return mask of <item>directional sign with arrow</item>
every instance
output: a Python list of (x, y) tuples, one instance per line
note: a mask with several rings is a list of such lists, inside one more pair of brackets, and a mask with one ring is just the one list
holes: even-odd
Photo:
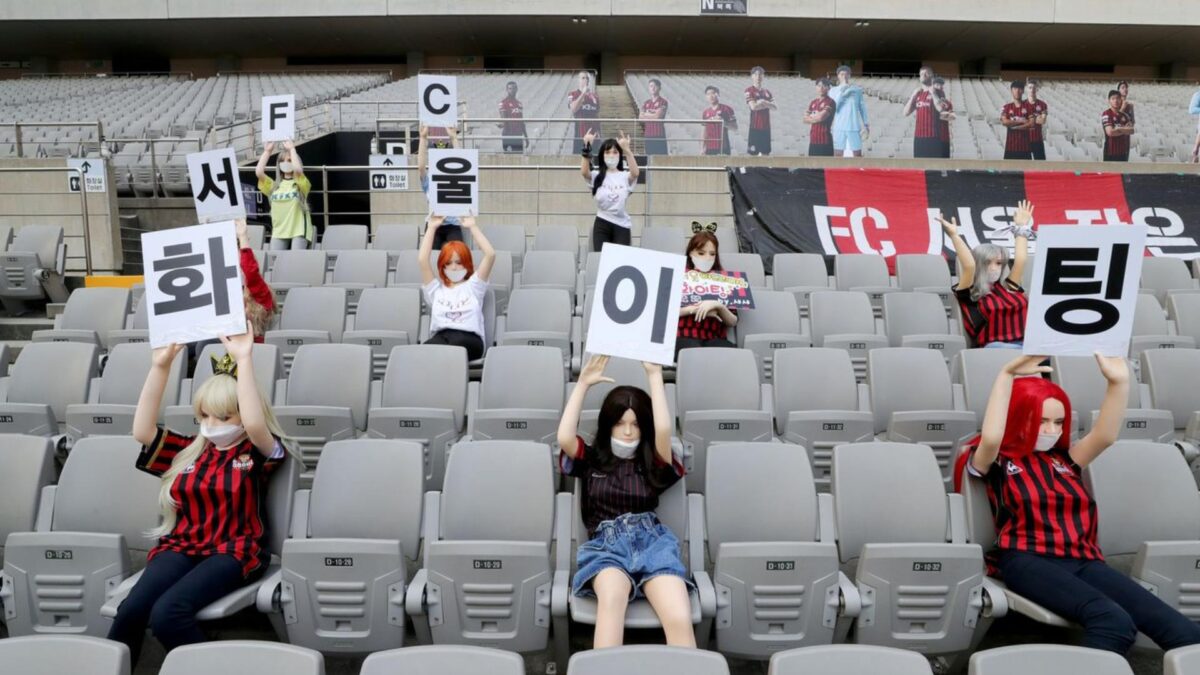
[(408, 189), (407, 157), (403, 155), (372, 155), (369, 159), (369, 164), (372, 168), (370, 172), (370, 190), (375, 191), (399, 191)]
[[(70, 168), (77, 169), (81, 172), (88, 193), (101, 193), (106, 192), (106, 173), (103, 159), (95, 158), (69, 158), (66, 165)], [(68, 187), (71, 192), (80, 192), (81, 174), (70, 170), (68, 174)]]

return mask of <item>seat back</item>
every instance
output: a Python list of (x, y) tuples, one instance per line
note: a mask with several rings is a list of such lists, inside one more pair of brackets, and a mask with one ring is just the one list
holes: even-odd
[(809, 295), (811, 328), (811, 334), (814, 346), (824, 346), (825, 336), (844, 334), (875, 334), (874, 314), (867, 294), (859, 291), (816, 291)]
[(63, 227), (56, 225), (26, 225), (17, 230), (12, 241), (7, 250), (11, 253), (35, 253), (38, 263), (42, 268), (52, 270), (56, 268), (59, 249), (63, 245), (64, 235)]
[(1192, 337), (1200, 345), (1200, 293), (1173, 294), (1168, 302), (1177, 327), (1178, 333), (1183, 336)]
[(766, 288), (766, 279), (762, 257), (756, 253), (724, 252), (721, 257), (722, 264), (726, 270), (744, 273), (750, 286), (756, 288)]
[[(145, 534), (158, 526), (159, 512), (158, 498), (161, 479), (135, 469), (135, 461), (142, 447), (131, 437), (108, 436), (79, 439), (62, 470), (55, 496), (52, 530), (58, 532), (116, 533), (124, 536), (126, 545), (131, 550), (146, 552), (156, 543)], [(105, 495), (121, 494), (121, 499), (109, 499)]]
[(660, 645), (633, 645), (597, 650), (582, 651), (571, 656), (567, 670), (568, 675), (610, 675), (617, 672), (626, 675), (654, 675), (673, 672), (694, 675), (730, 675), (729, 665), (721, 654), (704, 650)]
[(922, 349), (894, 347), (873, 350), (868, 358), (867, 381), (870, 388), (871, 408), (874, 414), (877, 432), (885, 431), (894, 412), (922, 410), (943, 411), (952, 410), (954, 406), (952, 389), (948, 370), (939, 353)]
[(577, 272), (574, 253), (560, 250), (536, 250), (526, 253), (522, 270), (521, 287), (543, 286), (562, 287), (573, 291), (575, 287)]
[(70, 404), (86, 402), (91, 381), (97, 374), (98, 346), (93, 344), (64, 342), (34, 343), (24, 345), (10, 371), (6, 401), (11, 404), (38, 404), (48, 406), (54, 420), (48, 420), (40, 413), (35, 417), (10, 411), (0, 423), (0, 431), (7, 433), (34, 433), (38, 435), (52, 435), (58, 433), (57, 426), (52, 427), (48, 422), (65, 420), (66, 407)]
[(1086, 672), (1090, 675), (1134, 675), (1125, 657), (1113, 652), (1074, 646), (1046, 644), (1029, 644), (995, 648), (976, 652), (971, 655), (968, 667), (968, 675), (1008, 675), (1018, 672), (1024, 675), (1060, 675), (1065, 672)]
[(319, 248), (326, 251), (346, 251), (367, 249), (369, 234), (367, 225), (353, 224), (345, 224), (343, 225), (327, 225), (324, 229)]
[(494, 248), (498, 251), (508, 251), (514, 260), (514, 266), (517, 270), (522, 268), (520, 262), (526, 253), (526, 234), (524, 225), (501, 225), (492, 224), (482, 226), (482, 230)]
[(1136, 301), (1132, 332), (1133, 336), (1150, 335), (1167, 335), (1169, 331), (1166, 314), (1156, 296), (1144, 293), (1139, 293)]
[(418, 226), (409, 224), (383, 224), (375, 226), (374, 237), (370, 247), (375, 250), (396, 251), (416, 250), (419, 245), (419, 235)]
[(128, 647), (122, 643), (101, 638), (78, 635), (41, 635), (11, 637), (0, 641), (0, 662), (8, 672), (32, 675), (50, 675), (58, 673), (87, 673), (91, 675), (129, 675), (131, 671), (131, 659)]
[(323, 250), (287, 250), (276, 253), (269, 273), (271, 285), (283, 283), (313, 286), (319, 286), (323, 284), (325, 279), (327, 260), (327, 253)]
[(218, 672), (228, 675), (250, 675), (254, 673), (287, 673), (291, 675), (324, 675), (324, 661), (321, 653), (307, 648), (281, 643), (244, 640), (222, 640), (215, 642), (187, 645), (174, 649), (168, 653), (159, 671), (159, 675), (207, 675)]
[(813, 253), (781, 253), (774, 255), (772, 268), (774, 287), (779, 290), (785, 290), (796, 287), (829, 287), (829, 276), (824, 256)]
[[(557, 429), (557, 420), (563, 408), (566, 379), (565, 365), (562, 352), (556, 348), (543, 346), (507, 345), (493, 348), (489, 351), (483, 367), (478, 406), (471, 427), (472, 436), (480, 440), (495, 439), (529, 440), (550, 442)], [(520, 382), (522, 386), (514, 387), (514, 382)]]
[(947, 289), (951, 288), (952, 280), (946, 260), (941, 255), (925, 254), (898, 254), (895, 258), (895, 273), (897, 284), (903, 291), (913, 291), (919, 288), (928, 288), (937, 287)]
[(111, 331), (123, 329), (131, 305), (129, 289), (113, 287), (97, 287), (93, 288), (80, 288), (71, 293), (64, 308), (60, 328), (71, 330), (87, 330), (96, 331), (102, 344), (106, 344), (107, 335)]
[(944, 306), (939, 297), (930, 293), (918, 292), (900, 292), (885, 294), (882, 299), (882, 313), (890, 345), (894, 347), (902, 347), (902, 339), (909, 335), (929, 334), (944, 335), (949, 333), (949, 326)]
[(668, 253), (683, 254), (689, 235), (685, 228), (674, 226), (649, 226), (642, 229), (639, 247)]
[(350, 409), (355, 428), (365, 428), (372, 370), (370, 349), (364, 346), (341, 344), (302, 345), (297, 351), (292, 369), (287, 380), (286, 406), (324, 406)]
[(39, 436), (6, 434), (0, 436), (0, 464), (5, 468), (0, 473), (0, 566), (3, 562), (3, 543), (11, 532), (23, 532), (33, 530), (42, 488), (53, 483), (56, 477), (53, 452), (49, 439)]
[[(1069, 397), (1077, 427), (1087, 428), (1088, 424), (1084, 420), (1090, 418), (1091, 411), (1098, 411), (1104, 398), (1107, 382), (1097, 365), (1095, 358), (1091, 356), (1056, 356), (1051, 358), (1051, 380), (1063, 388)], [(1141, 404), (1138, 386), (1134, 383), (1129, 388), (1127, 403), (1129, 408), (1140, 408)], [(1132, 364), (1127, 364), (1132, 374)]]
[[(855, 380), (853, 366), (846, 351), (839, 349), (815, 348), (796, 348), (776, 351), (776, 378), (772, 390), (774, 401), (774, 417), (781, 434), (790, 411), (829, 410), (858, 410), (858, 390)], [(812, 386), (812, 382), (821, 382), (821, 387)]]
[(978, 420), (982, 423), (987, 401), (996, 378), (1005, 364), (1020, 356), (1016, 350), (975, 348), (963, 350), (959, 354), (959, 370), (964, 390), (966, 408), (975, 413)]
[[(1085, 475), (1098, 510), (1098, 542), (1106, 557), (1134, 554), (1144, 542), (1200, 540), (1200, 523), (1194, 515), (1200, 512), (1200, 495), (1183, 456), (1173, 445), (1138, 441), (1117, 441), (1089, 465)], [(1146, 495), (1154, 495), (1154, 508), (1146, 508)]]
[[(423, 286), (422, 275), (418, 262), (419, 250), (404, 250), (397, 253), (397, 262), (394, 272), (393, 286), (410, 286), (419, 288)], [(436, 271), (437, 252), (432, 253), (431, 267)]]
[[(96, 402), (100, 404), (136, 405), (144, 382), (152, 366), (152, 349), (148, 343), (127, 343), (115, 345), (110, 350), (103, 375), (99, 378)], [(161, 406), (173, 405), (177, 402), (181, 383), (185, 373), (186, 355), (176, 357), (170, 368), (165, 391)]]
[(1152, 408), (1172, 411), (1176, 430), (1186, 428), (1194, 413), (1200, 410), (1200, 390), (1195, 385), (1200, 379), (1200, 350), (1182, 349), (1148, 349), (1141, 354), (1141, 380), (1150, 386)]
[(809, 673), (821, 673), (825, 675), (859, 675), (865, 673), (876, 675), (934, 675), (928, 659), (918, 652), (897, 648), (850, 644), (839, 644), (778, 652), (771, 656), (768, 668), (768, 675), (805, 675)]
[[(276, 382), (283, 377), (282, 357), (278, 348), (273, 345), (259, 343), (252, 346), (252, 356), (256, 381), (266, 401), (273, 401), (276, 387)], [(197, 358), (191, 382), (191, 395), (188, 400), (194, 400), (195, 392), (213, 375), (212, 364), (212, 357), (220, 358), (227, 353), (222, 344), (207, 344)]]
[(331, 342), (341, 342), (347, 309), (347, 298), (346, 289), (333, 287), (307, 287), (294, 289), (287, 294), (279, 322), (279, 330), (286, 331), (302, 330), (307, 331), (324, 331), (329, 333)]
[(419, 335), (420, 309), (420, 291), (410, 288), (389, 288), (377, 287), (364, 290), (360, 297), (354, 324), (354, 331), (370, 330), (407, 331), (409, 343), (415, 343)]
[[(442, 493), (439, 537), (446, 541), (470, 541), (481, 540), (549, 542), (552, 530), (554, 482), (550, 451), (544, 444), (521, 441), (472, 441), (456, 443), (450, 456)], [(488, 508), (480, 509), (479, 504), (489, 504)]]
[(1188, 269), (1186, 261), (1176, 258), (1164, 256), (1148, 256), (1142, 263), (1140, 284), (1141, 288), (1153, 291), (1155, 295), (1161, 302), (1165, 302), (1168, 291), (1176, 289), (1190, 289), (1196, 287)]
[(391, 353), (382, 386), (382, 406), (387, 407), (444, 409), (453, 411), (455, 426), (460, 426), (465, 412), (467, 392), (468, 372), (465, 348), (444, 345), (419, 345), (396, 346)]
[(573, 257), (577, 255), (580, 247), (579, 230), (573, 226), (565, 225), (539, 225), (536, 230), (535, 235), (530, 252), (541, 251), (563, 251), (571, 253)]
[(335, 263), (332, 278), (332, 283), (373, 284), (377, 289), (386, 286), (388, 269), (388, 255), (386, 251), (380, 250), (347, 250), (340, 253)]
[[(316, 539), (383, 539), (400, 541), (405, 558), (416, 560), (420, 550), (420, 533), (423, 493), (421, 474), (423, 450), (419, 444), (410, 441), (391, 439), (355, 439), (328, 443), (323, 451), (321, 467), (316, 473), (309, 503), (307, 536)], [(355, 489), (345, 489), (352, 483)]]
[(743, 348), (747, 337), (759, 334), (801, 334), (800, 312), (792, 294), (782, 291), (775, 291), (758, 289), (753, 292), (755, 308), (739, 311), (737, 330), (738, 346)]
[(573, 308), (567, 291), (559, 289), (522, 287), (513, 290), (510, 295), (506, 316), (506, 333), (513, 332), (561, 333), (566, 339), (570, 337)]
[(432, 645), (408, 647), (373, 653), (363, 661), (359, 675), (393, 675), (397, 673), (487, 673), (491, 675), (523, 675), (525, 671), (524, 661), (519, 654), (492, 648), (458, 645)]
[(839, 290), (847, 291), (859, 287), (885, 287), (890, 285), (889, 275), (886, 260), (883, 256), (874, 254), (843, 254), (834, 256), (834, 275), (835, 287)]

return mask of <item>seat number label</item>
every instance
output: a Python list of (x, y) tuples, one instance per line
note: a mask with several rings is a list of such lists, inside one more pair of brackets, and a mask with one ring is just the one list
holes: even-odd
[(354, 559), (351, 557), (325, 557), (324, 561), (325, 567), (354, 567)]
[(479, 570), (498, 570), (502, 569), (502, 560), (483, 560), (477, 559), (473, 561), (473, 568)]
[(942, 571), (942, 564), (939, 562), (914, 562), (912, 569), (915, 572), (938, 572)]
[(740, 422), (723, 422), (718, 424), (718, 430), (731, 430), (735, 431), (740, 430)]
[(73, 550), (49, 550), (49, 549), (45, 551), (45, 559), (50, 560), (73, 560)]
[(795, 561), (788, 560), (780, 561), (772, 561), (768, 560), (766, 563), (766, 571), (795, 571)]

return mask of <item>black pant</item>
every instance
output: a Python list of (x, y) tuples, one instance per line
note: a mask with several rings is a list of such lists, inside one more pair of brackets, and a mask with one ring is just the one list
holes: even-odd
[(809, 156), (833, 156), (834, 152), (832, 142), (820, 144), (814, 144), (810, 142), (808, 153)]
[(914, 158), (936, 158), (941, 157), (942, 147), (942, 142), (935, 137), (929, 137), (925, 138), (920, 137), (914, 138), (913, 153)]
[(1200, 627), (1125, 575), (1109, 567), (1102, 561), (1051, 557), (1016, 551), (1002, 551), (998, 561), (1005, 583), (1015, 592), (1070, 620), (1081, 624), (1085, 631), (1084, 646), (1125, 654), (1133, 644), (1139, 630), (1151, 638), (1164, 650), (1200, 643)]
[(136, 664), (147, 626), (167, 651), (179, 646), (203, 642), (207, 640), (195, 616), (201, 609), (247, 583), (243, 575), (242, 564), (230, 555), (190, 556), (172, 551), (164, 551), (155, 555), (130, 593), (120, 605), (107, 637), (126, 644), (130, 649), (132, 659)]
[(1033, 160), (1045, 160), (1046, 158), (1044, 141), (1031, 141), (1031, 152)]
[(1128, 150), (1124, 154), (1109, 154), (1106, 152), (1103, 156), (1103, 161), (1108, 162), (1128, 162), (1129, 156)]
[(627, 246), (631, 245), (631, 229), (610, 222), (597, 216), (594, 221), (592, 235), (592, 251), (600, 252), (604, 243), (609, 242)]
[(477, 333), (452, 329), (443, 329), (432, 335), (424, 344), (446, 345), (464, 347), (467, 351), (469, 360), (476, 360), (482, 358), (484, 353), (484, 344), (482, 339)]
[(1022, 151), (1014, 150), (1006, 150), (1004, 154), (1004, 160), (1029, 160), (1032, 158), (1031, 151), (1027, 150)]
[(735, 345), (723, 338), (706, 339), (683, 337), (677, 337), (675, 351), (675, 359), (678, 363), (679, 354), (680, 350), (690, 348), (706, 348), (710, 347), (723, 348), (733, 348)]
[(644, 139), (644, 147), (646, 155), (668, 155), (668, 146), (665, 138), (648, 137)]
[(949, 140), (943, 140), (939, 139), (939, 149), (940, 153), (939, 157), (944, 158), (950, 158), (951, 154), (951, 148)]
[(748, 133), (748, 143), (747, 150), (748, 154), (752, 154), (770, 155), (772, 148), (771, 130), (768, 128), (763, 129), (750, 129)]
[(505, 153), (522, 153), (524, 149), (524, 137), (503, 137), (502, 142), (502, 146)]
[(462, 227), (457, 225), (448, 225), (444, 224), (439, 227), (435, 233), (433, 246), (434, 250), (440, 250), (448, 241), (464, 241)]

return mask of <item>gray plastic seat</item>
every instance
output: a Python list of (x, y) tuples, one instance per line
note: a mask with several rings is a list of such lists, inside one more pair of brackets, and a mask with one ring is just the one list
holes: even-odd
[[(104, 373), (90, 385), (88, 402), (67, 405), (65, 417), (67, 433), (73, 440), (90, 435), (129, 435), (132, 431), (133, 417), (143, 384), (152, 366), (152, 351), (148, 343), (115, 344), (109, 354)], [(178, 404), (181, 383), (185, 376), (186, 352), (180, 351), (171, 365), (160, 409), (160, 418), (166, 407)]]
[[(420, 289), (423, 285), (418, 259), (419, 251), (414, 249), (400, 251), (396, 253), (397, 260), (396, 264), (390, 271), (392, 275), (389, 285), (393, 287), (414, 288)], [(436, 270), (438, 253), (436, 250), (431, 256), (431, 267)]]
[(928, 659), (921, 654), (910, 650), (866, 645), (839, 644), (790, 650), (772, 655), (768, 669), (768, 675), (807, 675), (812, 672), (824, 675), (861, 675), (867, 673), (874, 675), (933, 675)]
[(1140, 354), (1147, 349), (1193, 349), (1197, 346), (1195, 339), (1189, 336), (1173, 334), (1165, 312), (1156, 297), (1147, 293), (1140, 293), (1137, 297), (1133, 322), (1132, 335), (1130, 340), (1129, 355), (1136, 364), (1140, 359)]
[(1194, 675), (1200, 671), (1200, 644), (1173, 649), (1166, 653), (1163, 660), (1164, 668), (1163, 675)]
[(362, 292), (366, 289), (386, 287), (388, 277), (388, 255), (387, 251), (365, 250), (348, 250), (340, 253), (334, 265), (331, 280), (328, 286), (346, 289), (348, 312), (355, 313)]
[(526, 251), (526, 240), (525, 227), (521, 225), (502, 225), (491, 224), (480, 226), (483, 232), (497, 252), (504, 251), (509, 253), (512, 261), (512, 271), (519, 274), (523, 268), (523, 261)]
[(815, 290), (831, 290), (828, 271), (824, 257), (814, 253), (783, 253), (774, 255), (772, 264), (773, 284), (775, 289), (792, 293), (803, 318), (807, 318), (809, 314), (809, 294)]
[(44, 436), (54, 436), (65, 430), (59, 427), (66, 419), (66, 409), (69, 404), (87, 402), (90, 384), (97, 374), (98, 346), (94, 344), (67, 342), (29, 343), (22, 348), (7, 377), (0, 384), (4, 384), (4, 402), (0, 404), (0, 433), (20, 433)]
[(639, 246), (642, 248), (677, 254), (683, 254), (687, 241), (690, 236), (689, 231), (683, 227), (671, 226), (649, 226), (642, 229)]
[(394, 347), (416, 343), (420, 336), (421, 308), (421, 292), (413, 288), (369, 288), (364, 290), (359, 298), (357, 310), (353, 317), (351, 327), (343, 332), (342, 343), (366, 345), (371, 348), (373, 361), (373, 378), (378, 379), (383, 377), (389, 355)]
[[(423, 450), (419, 443), (401, 440), (361, 439), (327, 443), (311, 489), (296, 492), (291, 536), (283, 542), (280, 572), (265, 581), (258, 597), (268, 601), (271, 610), (290, 618), (285, 623), (289, 643), (327, 652), (360, 654), (401, 647), (404, 642), (404, 595), (409, 565), (415, 565), (419, 554), (424, 487)], [(269, 601), (277, 589), (287, 589), (275, 604)]]
[(364, 660), (359, 675), (394, 675), (398, 673), (411, 673), (417, 675), (471, 675), (477, 673), (486, 673), (490, 675), (525, 675), (524, 661), (520, 655), (511, 652), (483, 647), (452, 645), (431, 645), (410, 647), (373, 653)]
[(1200, 293), (1179, 293), (1171, 296), (1168, 301), (1168, 316), (1174, 320), (1179, 335), (1190, 337), (1200, 345)]
[[(514, 285), (514, 274), (516, 261), (513, 255), (507, 251), (497, 249), (491, 272), (489, 276), (489, 286), (495, 295), (496, 311), (500, 315), (506, 312), (509, 295)], [(482, 251), (475, 249), (472, 253), (473, 263), (477, 269), (482, 259)]]
[(506, 316), (497, 323), (497, 345), (527, 345), (552, 347), (560, 350), (565, 364), (569, 362), (572, 354), (573, 322), (573, 304), (566, 290), (553, 288), (528, 288), (523, 287), (512, 290)]
[(367, 435), (373, 438), (406, 439), (422, 443), (424, 460), (421, 471), (427, 489), (438, 489), (442, 485), (447, 457), (451, 446), (462, 435), (467, 404), (468, 372), (467, 354), (464, 348), (445, 345), (404, 345), (393, 347), (382, 382), (372, 384), (371, 404), (368, 412)]
[(819, 490), (828, 491), (833, 449), (842, 444), (874, 440), (874, 421), (872, 413), (866, 407), (865, 395), (859, 392), (866, 386), (857, 384), (849, 356), (844, 350), (829, 348), (793, 348), (776, 352), (776, 368), (777, 378), (772, 387), (775, 429), (782, 440), (806, 448), (815, 483)]
[(388, 253), (388, 274), (394, 274), (402, 258), (402, 252), (409, 251), (415, 252), (419, 247), (419, 229), (417, 225), (407, 224), (384, 224), (375, 226), (374, 236), (369, 248), (373, 250), (382, 250)]
[[(456, 443), (450, 454), (443, 490), (426, 495), (423, 530), (425, 535), (422, 567), (412, 579), (407, 592), (407, 609), (421, 644), (467, 644), (523, 652), (545, 649), (550, 635), (552, 585), (565, 587), (567, 580), (554, 573), (551, 547), (555, 542), (556, 504), (550, 450), (545, 444), (515, 441), (487, 441)], [(558, 541), (559, 552), (569, 544)]]
[(963, 387), (965, 407), (976, 414), (976, 418), (981, 424), (992, 387), (1001, 369), (1008, 363), (1019, 356), (1018, 350), (1001, 349), (973, 348), (964, 350), (957, 356), (958, 364), (957, 373)]
[(336, 261), (342, 252), (368, 249), (369, 229), (367, 225), (359, 224), (341, 224), (339, 225), (327, 225), (316, 248), (327, 252), (327, 271), (333, 272)]
[[(1089, 465), (1085, 474), (1098, 510), (1098, 542), (1108, 561), (1119, 569), (1129, 569), (1130, 576), (1166, 603), (1193, 621), (1200, 620), (1200, 572), (1195, 563), (1200, 555), (1200, 493), (1179, 450), (1171, 444), (1140, 441), (1119, 441), (1111, 446)], [(1153, 496), (1153, 508), (1146, 505), (1149, 494)]]
[(720, 602), (715, 621), (718, 652), (742, 658), (760, 659), (784, 649), (834, 642), (836, 621), (857, 612), (840, 610), (838, 606), (853, 607), (859, 603), (857, 589), (840, 571), (835, 534), (832, 527), (832, 499), (827, 494), (818, 499), (807, 455), (803, 447), (785, 443), (719, 443), (708, 450), (707, 485), (702, 499), (708, 558), (714, 561), (713, 582)]
[(693, 490), (702, 491), (704, 487), (707, 448), (713, 444), (731, 441), (768, 441), (772, 436), (772, 415), (769, 402), (765, 402), (753, 353), (747, 350), (732, 348), (692, 348), (679, 351), (676, 383), (676, 404), (684, 448), (684, 462)]
[(325, 250), (287, 250), (271, 253), (270, 258), (271, 262), (268, 281), (279, 305), (284, 304), (288, 291), (294, 288), (323, 285), (326, 277), (328, 254)]
[(942, 255), (926, 254), (897, 254), (895, 258), (895, 277), (897, 285), (902, 291), (932, 293), (938, 295), (944, 306), (948, 308), (954, 299), (951, 289), (952, 279), (946, 259)]
[(9, 315), (18, 315), (27, 312), (29, 302), (44, 301), (60, 303), (68, 301), (68, 292), (64, 281), (66, 253), (63, 228), (56, 225), (27, 225), (18, 229), (0, 264), (0, 299)]
[(938, 353), (927, 349), (897, 347), (873, 350), (868, 359), (868, 383), (876, 433), (886, 440), (904, 443), (919, 443), (931, 447), (947, 484), (951, 484), (954, 461), (963, 443), (975, 436), (980, 422), (972, 411), (956, 409), (954, 392), (946, 365)]
[(756, 253), (725, 252), (721, 256), (721, 262), (725, 269), (744, 273), (751, 287), (760, 289), (767, 288), (765, 271), (761, 256)]
[(286, 374), (289, 371), (296, 352), (301, 346), (341, 342), (346, 321), (347, 307), (347, 292), (345, 288), (324, 287), (296, 288), (294, 293), (289, 293), (284, 302), (277, 329), (265, 331), (264, 343), (277, 346), (282, 356)]
[(559, 289), (567, 291), (570, 297), (572, 313), (574, 313), (577, 273), (575, 254), (564, 251), (554, 250), (539, 251), (535, 250), (526, 254), (520, 282), (520, 288), (533, 289)]
[[(983, 551), (979, 545), (967, 543), (962, 521), (962, 497), (946, 493), (938, 461), (928, 446), (904, 443), (876, 442), (838, 446), (833, 455), (832, 489), (842, 564), (855, 564), (855, 580), (863, 597), (863, 607), (855, 625), (855, 641), (860, 644), (918, 648), (925, 655), (960, 659), (976, 642), (976, 631), (985, 632), (991, 617), (984, 610), (986, 598), (1001, 594), (998, 588), (990, 587), (984, 577)], [(993, 616), (1004, 613), (993, 607)]]
[(856, 377), (861, 381), (865, 377), (867, 355), (870, 350), (888, 346), (888, 338), (878, 332), (870, 301), (863, 291), (814, 291), (809, 295), (810, 313), (810, 332), (814, 346), (839, 348), (847, 351), (855, 368)]
[(771, 383), (775, 353), (781, 349), (812, 346), (808, 335), (803, 333), (799, 310), (791, 292), (757, 289), (753, 293), (756, 308), (739, 311), (736, 332), (738, 346), (753, 351), (759, 368), (760, 380)]
[[(580, 415), (577, 433), (588, 443), (594, 442), (599, 410), (605, 398), (611, 390), (618, 386), (633, 386), (647, 389), (647, 377), (642, 363), (631, 359), (611, 358), (605, 370), (605, 376), (614, 380), (614, 383), (602, 382), (591, 386), (585, 394), (584, 403)], [(668, 395), (668, 406), (674, 419), (674, 400)], [(568, 387), (568, 393), (578, 384), (570, 383)], [(585, 354), (583, 358), (585, 362), (591, 357)]]
[(324, 662), (322, 653), (306, 648), (282, 643), (244, 640), (221, 640), (214, 642), (187, 645), (174, 649), (168, 653), (159, 671), (159, 675), (210, 675), (216, 671), (225, 675), (260, 675), (264, 673), (287, 673), (291, 675), (325, 675)]
[(662, 673), (687, 673), (691, 675), (729, 675), (730, 669), (723, 655), (701, 649), (691, 649), (661, 645), (632, 645), (604, 649), (583, 651), (573, 655), (570, 659), (567, 671), (567, 675), (610, 675), (614, 673), (625, 675), (658, 675)]
[(148, 318), (146, 304), (147, 300), (143, 291), (136, 299), (131, 299), (134, 305), (133, 313), (126, 317), (124, 327), (114, 330), (108, 332), (106, 343), (111, 350), (116, 344), (133, 343), (144, 343), (149, 341)]
[(947, 362), (967, 346), (965, 338), (958, 329), (958, 324), (950, 324), (943, 303), (932, 293), (903, 291), (884, 295), (882, 302), (882, 316), (891, 347), (908, 347), (937, 350)]
[(1172, 291), (1194, 291), (1200, 288), (1200, 283), (1190, 275), (1186, 261), (1177, 258), (1165, 256), (1147, 256), (1142, 261), (1140, 288), (1153, 292), (1160, 304), (1165, 306)]
[(898, 291), (897, 287), (893, 285), (888, 270), (886, 260), (883, 256), (874, 254), (839, 254), (834, 257), (834, 281), (836, 289), (844, 291), (858, 291), (866, 293), (878, 317), (882, 308), (882, 299), (885, 294)]
[(91, 437), (79, 440), (64, 466), (57, 486), (45, 487), (34, 531), (11, 533), (6, 541), (3, 586), (13, 594), (3, 598), (9, 634), (16, 636), (37, 633), (61, 633), (104, 637), (111, 624), (100, 612), (112, 589), (111, 584), (132, 575), (131, 550), (140, 551), (140, 560), (155, 543), (144, 534), (158, 525), (160, 480), (134, 468), (141, 446), (130, 437)]
[(481, 380), (477, 387), (473, 382), (470, 391), (478, 393), (468, 400), (468, 435), (471, 440), (525, 440), (546, 443), (554, 442), (564, 402), (566, 377), (561, 351), (552, 347), (519, 345), (506, 345), (492, 348), (485, 359)]
[(59, 675), (63, 673), (87, 673), (91, 675), (129, 675), (131, 671), (131, 660), (128, 647), (121, 643), (100, 638), (74, 635), (34, 635), (0, 640), (0, 662), (6, 671), (26, 675)]
[(370, 348), (360, 345), (330, 344), (308, 344), (300, 347), (296, 352), (292, 368), (286, 379), (277, 384), (275, 413), (285, 435), (297, 442), (308, 471), (304, 477), (304, 482), (311, 480), (311, 472), (317, 465), (323, 447), (327, 442), (353, 438), (366, 427), (372, 369)]
[[(199, 431), (199, 423), (195, 416), (192, 403), (195, 393), (212, 375), (212, 356), (219, 358), (225, 354), (225, 348), (220, 344), (209, 344), (204, 347), (197, 358), (193, 376), (181, 382), (178, 405), (166, 406), (164, 418), (165, 426), (181, 434), (194, 435)], [(277, 346), (259, 343), (253, 346), (252, 353), (256, 381), (266, 401), (274, 401), (277, 380), (284, 377), (282, 358)]]
[(969, 662), (968, 675), (1009, 675), (1018, 672), (1024, 675), (1060, 675), (1065, 672), (1085, 672), (1091, 675), (1134, 675), (1125, 657), (1112, 652), (1075, 646), (1044, 644), (1025, 644), (982, 650), (973, 654)]
[(107, 350), (109, 333), (124, 328), (126, 317), (130, 312), (130, 291), (125, 288), (96, 287), (76, 289), (67, 300), (62, 314), (55, 318), (55, 327), (51, 329), (34, 331), (31, 338), (35, 342), (80, 342), (96, 344)]
[(540, 225), (536, 229), (530, 252), (539, 251), (563, 251), (570, 252), (574, 258), (579, 255), (581, 242), (578, 229), (574, 226), (564, 225)]
[(256, 250), (260, 250), (264, 248), (265, 240), (265, 226), (261, 225), (253, 225), (251, 224), (247, 226), (247, 236), (249, 240), (251, 249)]
[(42, 488), (53, 483), (56, 478), (53, 450), (47, 437), (10, 434), (0, 436), (0, 464), (5, 468), (0, 473), (0, 567), (3, 563), (4, 542), (10, 533), (33, 530)]
[(1141, 354), (1141, 380), (1149, 387), (1151, 408), (1171, 411), (1175, 430), (1181, 432), (1184, 440), (1194, 444), (1200, 441), (1200, 390), (1196, 386), (1200, 373), (1200, 350), (1148, 349)]
[[(1108, 385), (1093, 356), (1057, 356), (1051, 358), (1051, 379), (1065, 390), (1070, 399), (1073, 410), (1072, 415), (1076, 428), (1080, 434), (1085, 434), (1091, 429), (1097, 418)], [(1141, 388), (1136, 382), (1131, 382), (1129, 387), (1128, 404), (1118, 438), (1129, 440), (1149, 440), (1159, 442), (1169, 442), (1173, 440), (1175, 427), (1172, 412), (1165, 410), (1154, 410), (1142, 407)], [(1133, 365), (1129, 364), (1130, 372), (1133, 373)]]

